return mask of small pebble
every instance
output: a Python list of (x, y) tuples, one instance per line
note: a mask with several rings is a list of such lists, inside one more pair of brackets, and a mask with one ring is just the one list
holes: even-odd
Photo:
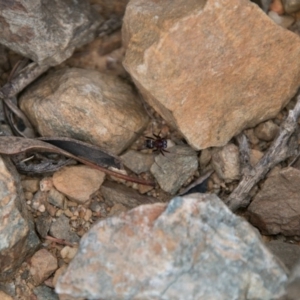
[(64, 209), (64, 214), (68, 217), (70, 218), (73, 217), (73, 213), (68, 209), (66, 209), (65, 211)]
[(50, 191), (50, 190), (53, 186), (53, 182), (52, 177), (47, 177), (43, 178), (40, 182), (40, 190), (43, 191)]
[(61, 251), (60, 253), (65, 263), (68, 263), (73, 259), (77, 252), (78, 248), (76, 247), (65, 246)]
[(39, 189), (39, 179), (35, 178), (30, 178), (32, 179), (26, 179), (21, 181), (21, 184), (24, 190), (25, 191), (33, 193), (36, 193)]
[(284, 15), (280, 15), (276, 12), (272, 11), (271, 10), (268, 14), (269, 17), (277, 24), (284, 28), (287, 28), (291, 26), (295, 21), (295, 20), (292, 16)]
[(46, 211), (45, 205), (41, 204), (43, 205), (41, 205), (38, 207), (38, 211), (43, 213), (44, 212)]
[(26, 191), (24, 194), (26, 200), (32, 200), (33, 198), (33, 193), (31, 192)]
[(85, 213), (84, 218), (85, 221), (89, 221), (91, 219), (92, 215), (92, 211), (89, 209), (87, 209)]

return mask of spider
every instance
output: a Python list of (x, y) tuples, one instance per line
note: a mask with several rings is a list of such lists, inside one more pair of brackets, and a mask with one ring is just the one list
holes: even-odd
[(165, 154), (163, 153), (170, 153), (167, 149), (166, 151), (167, 145), (167, 140), (161, 137), (159, 131), (159, 134), (157, 135), (153, 133), (154, 138), (152, 137), (146, 136), (145, 145), (146, 148), (151, 149), (152, 149), (159, 152), (164, 156)]

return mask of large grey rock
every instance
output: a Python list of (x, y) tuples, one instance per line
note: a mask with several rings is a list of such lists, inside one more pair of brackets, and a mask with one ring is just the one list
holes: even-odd
[(96, 12), (92, 10), (87, 0), (76, 1), (64, 0), (16, 0), (14, 1), (1, 1), (0, 6), (0, 24), (1, 28), (0, 35), (0, 39), (1, 43), (16, 52), (31, 59), (39, 64), (56, 65), (68, 58), (72, 55), (74, 49), (90, 41), (94, 38), (96, 29), (104, 20)]
[(157, 203), (152, 205), (143, 205), (124, 213), (117, 217), (108, 218), (96, 224), (82, 239), (77, 254), (65, 272), (58, 280), (56, 287), (56, 293), (91, 299), (173, 299), (227, 299), (272, 299), (282, 294), (287, 277), (285, 271), (262, 243), (255, 230), (243, 219), (234, 215), (230, 211), (216, 195), (208, 195), (192, 194), (186, 197), (176, 197), (168, 204)]
[(27, 209), (24, 194), (21, 185), (19, 176), (14, 166), (8, 158), (4, 156), (0, 156), (0, 240), (0, 262), (1, 268), (0, 277), (0, 281), (4, 281), (13, 277), (16, 271), (26, 259), (28, 257), (34, 253), (40, 242), (35, 232), (33, 221)]

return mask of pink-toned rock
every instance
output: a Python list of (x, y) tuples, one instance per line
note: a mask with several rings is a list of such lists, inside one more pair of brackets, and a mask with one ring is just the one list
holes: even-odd
[(69, 137), (88, 142), (98, 146), (112, 153), (120, 153), (130, 145), (138, 136), (137, 134), (143, 131), (147, 125), (149, 118), (143, 106), (134, 92), (131, 86), (116, 76), (105, 75), (93, 70), (88, 70), (74, 68), (60, 70), (50, 74), (39, 81), (28, 89), (22, 96), (20, 100), (20, 106), (40, 134), (47, 137), (52, 136)]
[(27, 209), (23, 191), (21, 184), (19, 175), (9, 158), (0, 156), (0, 240), (0, 264), (1, 268), (0, 277), (0, 281), (4, 281), (8, 280), (14, 276), (16, 271), (27, 257), (32, 255), (39, 245), (39, 240), (36, 234), (32, 218)]
[(234, 215), (216, 195), (208, 195), (193, 194), (186, 197), (177, 197), (171, 200), (169, 204), (158, 203), (150, 205), (143, 205), (131, 210), (116, 217), (108, 218), (94, 225), (88, 233), (83, 236), (77, 253), (64, 274), (58, 278), (56, 285), (56, 293), (91, 299), (101, 299), (105, 300), (122, 299), (167, 299), (178, 300), (185, 299), (189, 300), (200, 299), (274, 299), (282, 294), (287, 277), (284, 269), (278, 263), (262, 243), (256, 231), (245, 220)]
[(104, 173), (98, 170), (91, 168), (87, 166), (82, 165), (80, 166), (72, 166), (63, 168), (57, 172), (53, 176), (53, 184), (57, 190), (65, 195), (70, 199), (80, 204), (84, 203), (90, 199), (90, 196), (94, 194), (100, 187), (103, 182), (105, 177)]
[(45, 249), (41, 249), (33, 255), (30, 262), (31, 264), (30, 269), (30, 273), (32, 276), (35, 284), (38, 285), (40, 284), (50, 276), (57, 268), (58, 267), (57, 260), (52, 254)]
[(278, 26), (263, 13), (257, 5), (245, 0), (204, 1), (187, 0), (161, 1), (157, 3), (146, 0), (130, 0), (126, 10), (123, 28), (123, 40), (127, 51), (123, 65), (131, 75), (144, 97), (170, 124), (178, 128), (192, 147), (202, 149), (212, 146), (223, 146), (244, 128), (251, 127), (275, 116), (297, 91), (300, 79), (300, 40), (296, 35)]
[(282, 234), (287, 236), (300, 235), (300, 203), (299, 199), (300, 191), (300, 171), (291, 167), (283, 169), (276, 169), (270, 174), (264, 183), (261, 190), (255, 197), (249, 206), (248, 211), (250, 219), (249, 219), (252, 224), (257, 227), (265, 234), (270, 234), (274, 235), (278, 234)]

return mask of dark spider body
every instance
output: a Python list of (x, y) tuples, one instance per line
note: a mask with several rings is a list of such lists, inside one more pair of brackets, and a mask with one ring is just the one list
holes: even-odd
[(170, 152), (166, 150), (167, 146), (167, 140), (161, 137), (160, 134), (160, 133), (157, 135), (153, 133), (153, 136), (156, 138), (146, 136), (147, 139), (145, 141), (145, 147), (147, 147), (149, 149), (153, 149), (154, 151), (158, 151), (163, 155), (165, 154), (163, 153)]

